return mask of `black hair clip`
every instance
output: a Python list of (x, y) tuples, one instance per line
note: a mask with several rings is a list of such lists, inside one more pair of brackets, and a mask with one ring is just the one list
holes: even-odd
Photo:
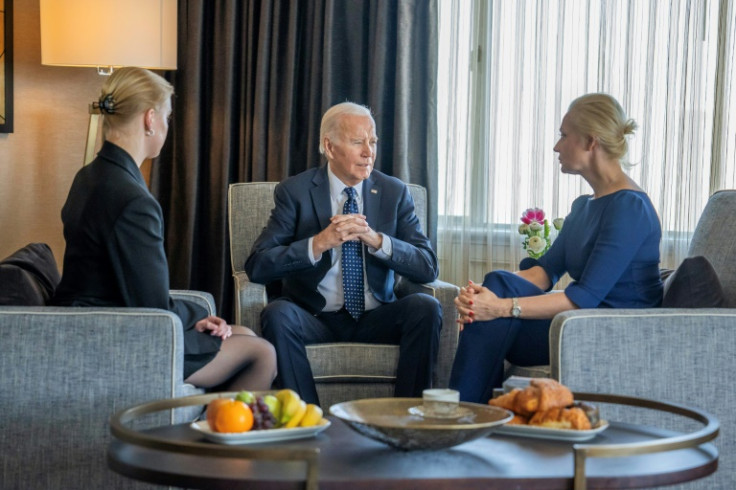
[(94, 109), (98, 109), (102, 112), (109, 114), (115, 114), (115, 103), (112, 94), (109, 94), (97, 101), (98, 102), (93, 102), (92, 106)]

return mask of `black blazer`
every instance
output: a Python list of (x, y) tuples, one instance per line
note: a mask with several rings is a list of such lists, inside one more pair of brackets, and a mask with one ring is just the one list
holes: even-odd
[[(274, 194), (275, 205), (266, 227), (254, 244), (250, 255), (245, 264), (245, 270), (252, 281), (265, 284), (281, 280), (283, 295), (315, 314), (325, 306), (325, 299), (316, 288), (331, 266), (330, 254), (325, 253), (316, 265), (311, 264), (307, 250), (308, 240), (328, 226), (332, 214), (327, 167), (308, 170), (285, 180), (276, 187)], [(364, 253), (369, 288), (379, 301), (386, 303), (396, 300), (394, 290), (395, 272), (417, 283), (431, 282), (438, 277), (438, 260), (429, 240), (422, 231), (414, 209), (414, 204), (407, 186), (398, 179), (373, 170), (369, 178), (362, 183), (363, 213), (372, 229), (390, 237), (392, 241), (392, 258), (383, 260), (369, 253)]]
[(164, 248), (164, 231), (162, 210), (159, 204), (149, 191), (139, 169), (130, 155), (121, 148), (106, 141), (96, 159), (77, 173), (62, 211), (66, 245), (62, 278), (52, 302), (59, 305), (88, 306), (117, 306), (159, 308), (174, 312), (181, 318), (185, 331), (185, 354), (208, 353), (219, 349), (220, 339), (209, 335), (199, 335), (193, 328), (197, 321), (207, 316), (207, 310), (197, 305), (183, 301), (174, 301), (169, 294), (169, 273)]

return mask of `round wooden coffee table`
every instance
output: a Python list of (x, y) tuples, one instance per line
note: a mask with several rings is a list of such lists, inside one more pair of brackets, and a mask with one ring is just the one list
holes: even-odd
[(685, 434), (639, 425), (611, 422), (610, 427), (585, 443), (536, 439), (496, 434), (444, 450), (402, 452), (358, 434), (337, 418), (331, 417), (332, 426), (313, 438), (242, 446), (223, 445), (210, 442), (186, 423), (135, 431), (126, 425), (145, 414), (188, 405), (203, 405), (222, 394), (202, 395), (154, 402), (122, 410), (111, 419), (111, 430), (114, 438), (108, 448), (108, 464), (111, 469), (125, 476), (148, 482), (189, 488), (228, 489), (287, 489), (308, 488), (333, 489), (401, 489), (413, 487), (435, 489), (578, 488), (637, 488), (673, 484), (702, 478), (716, 471), (719, 453), (711, 441), (718, 435), (719, 423), (715, 418), (697, 409), (630, 397), (577, 393), (576, 400), (624, 404), (675, 413), (702, 423), (704, 427), (696, 432)]

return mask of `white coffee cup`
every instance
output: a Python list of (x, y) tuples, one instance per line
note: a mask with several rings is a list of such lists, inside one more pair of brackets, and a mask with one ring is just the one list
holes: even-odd
[(450, 389), (427, 389), (423, 391), (423, 409), (426, 416), (447, 416), (452, 414), (457, 410), (459, 403), (459, 391)]

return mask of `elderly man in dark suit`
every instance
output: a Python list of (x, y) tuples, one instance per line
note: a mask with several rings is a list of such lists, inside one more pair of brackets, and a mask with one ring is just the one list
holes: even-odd
[(417, 397), (430, 385), (437, 354), (441, 324), (441, 306), (435, 298), (420, 293), (397, 299), (394, 293), (395, 273), (419, 283), (434, 281), (438, 274), (437, 258), (420, 226), (408, 188), (399, 180), (373, 169), (377, 143), (374, 118), (366, 107), (348, 102), (333, 106), (324, 114), (320, 130), (320, 152), (327, 158), (327, 165), (289, 178), (278, 185), (274, 193), (275, 206), (266, 227), (254, 245), (244, 268), (251, 280), (265, 284), (281, 280), (282, 296), (270, 302), (262, 312), (263, 336), (277, 348), (278, 385), (296, 390), (306, 402), (320, 403), (304, 347), (308, 344), (342, 341), (399, 344), (400, 350), (395, 396)]

